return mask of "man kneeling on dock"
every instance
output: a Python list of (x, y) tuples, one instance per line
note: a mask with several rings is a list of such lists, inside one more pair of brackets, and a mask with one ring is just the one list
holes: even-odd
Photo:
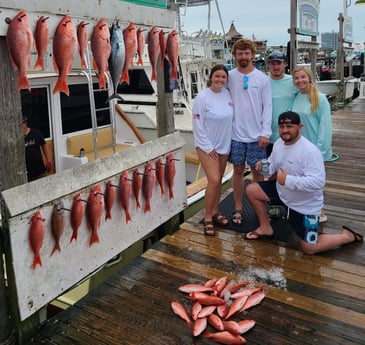
[[(246, 193), (249, 201), (259, 220), (259, 227), (254, 231), (249, 232), (244, 236), (248, 240), (255, 240), (260, 238), (273, 236), (274, 231), (270, 223), (270, 218), (267, 211), (267, 205), (281, 205), (286, 212), (286, 218), (298, 236), (301, 248), (305, 254), (313, 254), (333, 249), (348, 243), (363, 241), (363, 235), (357, 233), (343, 225), (341, 233), (333, 234), (318, 233), (320, 212), (323, 206), (323, 192), (325, 184), (325, 171), (322, 154), (317, 147), (301, 135), (302, 126), (299, 114), (289, 111), (281, 114), (278, 120), (280, 138), (275, 143), (269, 159), (270, 177), (268, 181), (253, 183), (247, 186)], [(256, 164), (256, 170), (261, 171), (261, 161)]]

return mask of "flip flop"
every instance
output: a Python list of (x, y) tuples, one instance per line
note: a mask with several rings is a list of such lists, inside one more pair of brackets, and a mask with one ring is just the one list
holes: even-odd
[(347, 230), (348, 231), (353, 234), (354, 238), (355, 239), (351, 242), (349, 243), (358, 242), (362, 242), (364, 236), (356, 232), (344, 225), (343, 224), (342, 228)]
[[(255, 231), (252, 231), (245, 234), (244, 233), (244, 238), (248, 240), (252, 240), (265, 239), (273, 238), (274, 236), (274, 234), (271, 235), (261, 234)], [(249, 234), (249, 236), (253, 235), (257, 237), (247, 237)]]

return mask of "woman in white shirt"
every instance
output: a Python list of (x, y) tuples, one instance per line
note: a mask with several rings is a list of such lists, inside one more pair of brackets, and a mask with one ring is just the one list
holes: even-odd
[(199, 93), (194, 100), (193, 107), (193, 115), (192, 122), (193, 128), (194, 142), (198, 156), (206, 175), (208, 182), (205, 195), (205, 204), (204, 235), (215, 236), (214, 222), (224, 226), (228, 224), (228, 219), (220, 213), (218, 209), (221, 192), (221, 182), (226, 166), (230, 149), (232, 132), (233, 106), (229, 91), (225, 87), (228, 80), (228, 72), (224, 65), (217, 65), (212, 68), (209, 78), (208, 87)]

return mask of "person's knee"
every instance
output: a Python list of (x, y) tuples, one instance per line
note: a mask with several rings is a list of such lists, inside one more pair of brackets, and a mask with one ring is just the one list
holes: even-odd
[(300, 244), (302, 252), (309, 255), (312, 255), (316, 253), (316, 245), (310, 244), (306, 242), (302, 241), (301, 242)]

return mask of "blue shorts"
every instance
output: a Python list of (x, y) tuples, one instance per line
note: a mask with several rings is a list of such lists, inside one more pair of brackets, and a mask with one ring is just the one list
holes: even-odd
[(296, 233), (303, 241), (313, 244), (317, 242), (319, 225), (319, 215), (304, 215), (293, 210), (288, 208), (281, 200), (278, 194), (275, 180), (270, 180), (268, 181), (264, 181), (258, 182), (261, 188), (265, 193), (268, 197), (270, 201), (270, 205), (278, 205), (283, 206), (286, 212), (286, 219), (290, 224)]
[(238, 165), (244, 164), (247, 159), (247, 164), (251, 167), (255, 167), (256, 163), (260, 160), (266, 158), (266, 147), (259, 147), (259, 142), (247, 143), (238, 142), (232, 139), (231, 144), (231, 149), (230, 154), (228, 160), (231, 164)]

